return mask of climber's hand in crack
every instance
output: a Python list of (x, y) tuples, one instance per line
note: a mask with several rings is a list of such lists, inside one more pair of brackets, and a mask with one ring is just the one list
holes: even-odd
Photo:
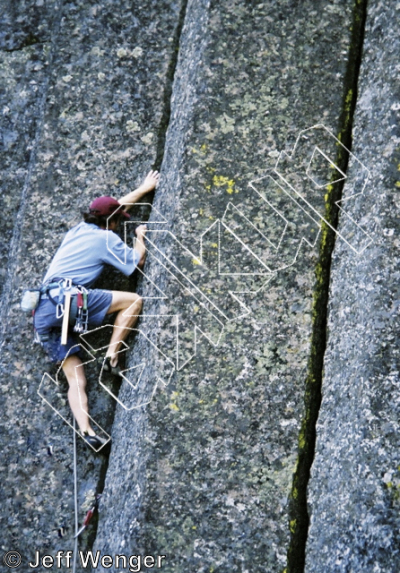
[(124, 206), (127, 212), (133, 205), (142, 199), (142, 197), (154, 189), (158, 185), (160, 178), (160, 173), (155, 170), (151, 170), (147, 175), (142, 184), (138, 188), (119, 199), (119, 203)]
[(159, 182), (160, 176), (159, 172), (155, 170), (151, 170), (147, 175), (142, 185), (150, 191), (154, 189), (158, 184)]
[(147, 225), (140, 225), (136, 228), (135, 232), (137, 239), (135, 245), (135, 249), (138, 253), (140, 255), (140, 259), (137, 265), (140, 268), (142, 268), (144, 264), (146, 255), (146, 249), (144, 240), (147, 232)]

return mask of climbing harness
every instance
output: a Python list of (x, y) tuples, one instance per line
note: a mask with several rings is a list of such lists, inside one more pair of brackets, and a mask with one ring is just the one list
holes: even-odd
[(88, 319), (89, 317), (87, 303), (87, 291), (84, 287), (80, 286), (75, 288), (79, 289), (78, 290), (77, 295), (73, 297), (71, 301), (70, 318), (70, 325), (71, 323), (71, 319), (76, 321), (73, 327), (74, 332), (78, 333), (82, 333), (87, 332), (88, 328)]
[[(88, 296), (88, 291), (83, 285), (75, 285), (70, 278), (62, 278), (60, 279), (54, 279), (50, 282), (43, 285), (38, 289), (30, 289), (24, 292), (21, 302), (21, 309), (26, 312), (30, 312), (34, 315), (35, 311), (38, 306), (41, 298), (48, 299), (55, 305), (56, 319), (62, 319), (62, 329), (61, 344), (67, 344), (68, 328), (72, 327), (74, 332), (81, 334), (87, 332), (89, 327)], [(46, 342), (49, 339), (49, 335), (39, 335), (35, 328), (35, 334), (34, 341), (40, 343)]]

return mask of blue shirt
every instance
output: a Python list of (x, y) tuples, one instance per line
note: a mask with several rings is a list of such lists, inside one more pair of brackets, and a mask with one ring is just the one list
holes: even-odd
[(88, 287), (99, 277), (106, 263), (111, 265), (127, 276), (133, 273), (140, 259), (139, 253), (134, 249), (130, 248), (112, 231), (102, 229), (95, 225), (81, 222), (67, 233), (62, 243), (52, 261), (43, 281), (48, 282), (55, 278), (70, 278), (74, 284), (81, 285)]

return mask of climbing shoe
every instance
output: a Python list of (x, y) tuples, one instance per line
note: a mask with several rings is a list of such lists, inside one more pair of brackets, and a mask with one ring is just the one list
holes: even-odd
[(114, 376), (122, 376), (121, 371), (122, 373), (122, 371), (121, 367), (117, 364), (116, 366), (112, 366), (110, 357), (106, 357), (104, 360), (103, 365), (103, 371), (111, 374)]
[(107, 444), (108, 440), (97, 435), (91, 436), (93, 435), (86, 434), (82, 434), (83, 439), (93, 448), (97, 451), (101, 448), (106, 444)]

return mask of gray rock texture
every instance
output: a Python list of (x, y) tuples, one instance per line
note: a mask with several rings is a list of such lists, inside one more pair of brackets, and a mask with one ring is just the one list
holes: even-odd
[[(137, 7), (128, 2), (90, 2), (50, 3), (30, 2), (20, 3), (2, 2), (0, 11), (4, 30), (4, 50), (0, 53), (2, 85), (2, 202), (3, 254), (10, 254), (3, 268), (1, 386), (2, 414), (1, 514), (3, 551), (20, 550), (25, 566), (37, 548), (41, 553), (53, 554), (58, 550), (73, 550), (74, 515), (72, 460), (72, 430), (36, 394), (45, 371), (54, 377), (56, 372), (38, 346), (33, 344), (32, 320), (20, 312), (19, 301), (23, 290), (40, 283), (47, 266), (67, 229), (80, 220), (80, 212), (96, 195), (107, 194), (123, 195), (139, 183), (156, 159), (165, 111), (165, 94), (169, 89), (169, 67), (175, 56), (174, 40), (182, 8), (178, 2), (143, 2)], [(78, 439), (79, 522), (83, 519), (96, 491), (100, 489), (107, 461), (103, 454), (97, 457)], [(106, 431), (110, 430), (115, 402), (106, 392), (99, 390), (96, 370), (89, 368), (89, 398), (92, 416)], [(61, 379), (59, 388), (54, 387), (50, 397), (56, 406), (66, 409), (66, 382)], [(37, 37), (37, 43), (25, 46), (25, 35)], [(79, 545), (84, 549), (90, 541), (84, 537)], [(112, 274), (108, 286), (116, 279)]]
[[(0, 149), (2, 176), (2, 191), (0, 199), (0, 207), (2, 226), (2, 234), (0, 246), (0, 253), (2, 261), (12, 262), (9, 257), (15, 235), (14, 243), (18, 246), (19, 234), (15, 232), (15, 218), (23, 202), (31, 172), (34, 155), (36, 134), (39, 132), (47, 86), (48, 72), (51, 59), (51, 33), (57, 29), (58, 20), (54, 2), (48, 2), (45, 7), (25, 6), (21, 3), (1, 2), (2, 13), (0, 25), (1, 69), (1, 117), (0, 121), (1, 135), (1, 145)], [(6, 276), (6, 265), (2, 265), (0, 281), (2, 287)]]
[[(303, 411), (304, 376), (310, 351), (311, 310), (317, 249), (302, 248), (293, 267), (256, 278), (261, 265), (222, 229), (219, 243), (217, 230), (203, 236), (203, 266), (192, 261), (200, 255), (200, 236), (221, 218), (262, 258), (269, 244), (260, 234), (264, 227), (273, 239), (282, 234), (282, 224), (248, 184), (273, 167), (290, 129), (308, 128), (322, 118), (337, 131), (349, 39), (350, 3), (296, 5), (289, 3), (250, 5), (241, 1), (227, 3), (189, 2), (180, 42), (179, 59), (173, 88), (172, 111), (162, 169), (163, 179), (152, 206), (166, 218), (168, 232), (150, 234), (151, 247), (145, 273), (168, 297), (161, 301), (147, 300), (143, 312), (158, 318), (141, 318), (140, 329), (151, 342), (141, 335), (136, 338), (130, 367), (146, 364), (137, 390), (124, 385), (118, 397), (130, 411), (118, 407), (113, 428), (113, 444), (94, 548), (110, 554), (166, 554), (165, 571), (283, 571), (289, 539), (288, 502), (292, 472), (296, 463), (298, 433)], [(174, 364), (172, 314), (181, 316), (178, 369), (165, 389), (160, 382), (151, 396), (160, 372), (158, 346)], [(214, 304), (232, 319), (239, 310), (229, 292), (249, 289), (260, 292), (243, 298), (252, 312), (244, 319), (227, 321), (216, 311), (213, 322), (199, 302)], [(263, 179), (254, 185), (263, 195), (274, 197), (293, 225), (293, 237), (300, 236), (303, 221), (289, 200), (280, 202), (279, 192)], [(215, 343), (221, 331), (223, 336), (215, 348), (203, 339), (195, 348), (193, 330), (196, 323)], [(238, 277), (227, 277), (214, 270), (218, 247), (225, 270), (245, 273)], [(188, 297), (189, 277), (209, 299)], [(146, 279), (140, 286), (143, 297), (157, 294)], [(294, 237), (280, 255), (285, 261), (296, 241)], [(229, 202), (243, 214), (225, 212)], [(176, 268), (183, 269), (180, 286), (175, 279)], [(257, 224), (258, 234), (242, 217)], [(150, 401), (147, 407), (136, 407), (141, 401)], [(181, 244), (192, 252), (183, 252)]]
[[(311, 522), (307, 547), (306, 572), (397, 572), (400, 567), (399, 540), (399, 416), (400, 412), (398, 331), (399, 325), (399, 138), (398, 117), (400, 108), (398, 79), (399, 65), (397, 56), (398, 38), (396, 22), (400, 14), (398, 2), (371, 2), (369, 3), (353, 137), (353, 152), (370, 171), (370, 179), (362, 196), (349, 200), (355, 190), (345, 184), (344, 193), (346, 210), (352, 217), (361, 217), (374, 242), (358, 256), (342, 242), (337, 243), (334, 255), (329, 310), (329, 338), (325, 361), (322, 404), (317, 429), (317, 447), (309, 490)], [(340, 227), (345, 232), (348, 222), (342, 217)], [(348, 172), (354, 175), (354, 163)]]
[[(61, 239), (93, 197), (105, 194), (120, 197), (134, 188), (150, 168), (162, 168), (159, 188), (134, 210), (133, 224), (148, 220), (146, 268), (128, 280), (108, 269), (98, 286), (120, 290), (137, 290), (144, 298), (143, 315), (128, 340), (126, 382), (101, 389), (97, 365), (87, 365), (90, 408), (93, 418), (112, 438), (111, 452), (96, 456), (78, 439), (78, 519), (81, 523), (97, 492), (103, 492), (98, 514), (77, 545), (109, 555), (166, 555), (162, 569), (167, 572), (297, 573), (293, 538), (302, 527), (290, 505), (300, 493), (293, 478), (304, 444), (303, 421), (308, 419), (306, 385), (315, 348), (316, 299), (326, 234), (320, 233), (321, 219), (346, 175), (344, 211), (336, 244), (330, 298), (329, 336), (316, 455), (308, 497), (311, 518), (306, 571), (395, 573), (398, 569), (398, 512), (400, 477), (398, 449), (398, 349), (395, 329), (398, 322), (398, 172), (399, 156), (396, 16), (400, 13), (396, 2), (370, 2), (353, 137), (353, 153), (372, 172), (365, 194), (353, 200), (348, 197), (363, 186), (366, 170), (352, 157), (345, 175), (333, 165), (341, 144), (333, 137), (351, 133), (350, 101), (355, 98), (351, 62), (353, 16), (362, 3), (345, 0), (257, 2), (245, 0), (71, 0), (0, 0), (0, 75), (1, 243), (0, 374), (2, 462), (0, 468), (2, 551), (19, 550), (25, 571), (36, 550), (49, 555), (74, 549), (73, 444), (71, 427), (38, 396), (38, 388), (70, 424), (65, 382), (38, 348), (32, 341), (32, 319), (21, 314), (19, 303), (23, 290), (39, 283)], [(111, 327), (85, 335), (86, 344), (104, 346)], [(134, 225), (126, 223), (123, 235), (130, 244)], [(110, 569), (99, 564), (95, 571), (120, 571), (115, 562)], [(366, 247), (358, 256), (352, 247)]]

